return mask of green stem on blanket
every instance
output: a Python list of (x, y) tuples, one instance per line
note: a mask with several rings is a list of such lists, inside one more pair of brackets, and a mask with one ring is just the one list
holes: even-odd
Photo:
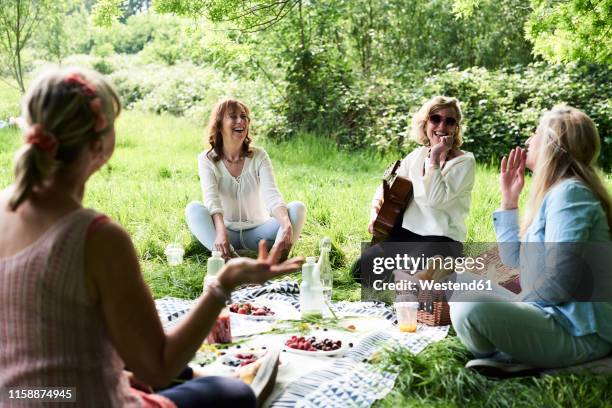
[(333, 315), (334, 319), (338, 320), (338, 318), (337, 316), (333, 310), (330, 304), (326, 299), (325, 302), (325, 303), (328, 309), (331, 313)]

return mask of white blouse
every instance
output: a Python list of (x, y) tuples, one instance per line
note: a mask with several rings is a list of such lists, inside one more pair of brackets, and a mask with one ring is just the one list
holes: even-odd
[[(198, 165), (204, 204), (211, 216), (218, 213), (222, 213), (226, 227), (235, 230), (249, 229), (262, 224), (268, 220), (272, 212), (279, 207), (287, 207), (276, 185), (269, 156), (262, 148), (252, 147), (253, 157), (246, 157), (241, 174), (237, 177), (233, 177), (225, 166), (222, 160), (214, 162), (204, 150), (198, 157)], [(214, 155), (214, 151), (209, 154)]]
[(400, 176), (408, 178), (413, 182), (414, 197), (403, 215), (402, 227), (420, 235), (430, 235), (445, 236), (457, 241), (465, 242), (467, 231), (465, 220), (469, 213), (471, 194), (475, 178), (475, 159), (472, 153), (466, 152), (462, 155), (447, 161), (441, 169), (430, 169), (428, 156), (429, 148), (424, 146), (414, 150), (403, 159), (397, 173)]

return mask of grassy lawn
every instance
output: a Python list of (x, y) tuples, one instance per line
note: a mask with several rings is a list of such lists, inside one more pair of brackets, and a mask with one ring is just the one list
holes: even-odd
[[(184, 208), (189, 201), (201, 199), (197, 169), (196, 156), (202, 148), (203, 126), (176, 117), (151, 115), (135, 112), (124, 112), (118, 122), (116, 152), (109, 164), (92, 178), (86, 193), (85, 204), (108, 214), (127, 228), (140, 255), (144, 275), (156, 298), (168, 295), (192, 299), (200, 294), (208, 252), (192, 239), (184, 219)], [(333, 144), (304, 134), (295, 140), (279, 144), (254, 141), (266, 148), (272, 158), (278, 183), (286, 201), (301, 200), (308, 206), (307, 222), (301, 238), (292, 253), (308, 256), (318, 254), (318, 239), (326, 235), (333, 239), (333, 263), (335, 270), (335, 299), (359, 300), (360, 291), (348, 275), (348, 268), (359, 252), (360, 242), (368, 239), (366, 228), (370, 199), (384, 169), (395, 157), (381, 157), (373, 153), (339, 151)], [(395, 350), (384, 354), (383, 363), (400, 365), (402, 371), (395, 388), (389, 396), (375, 405), (380, 407), (413, 406), (612, 406), (612, 380), (608, 376), (572, 375), (498, 382), (487, 380), (464, 369), (468, 353), (453, 335), (432, 346), (417, 356), (409, 356)], [(496, 170), (479, 165), (473, 195), (473, 204), (468, 221), (468, 242), (494, 242), (491, 214), (500, 201)], [(12, 181), (12, 157), (21, 140), (17, 130), (3, 129), (0, 133), (0, 188)], [(186, 263), (178, 267), (169, 267), (165, 262), (164, 247), (171, 242), (182, 243), (187, 249)], [(3, 88), (0, 93), (0, 120), (16, 112), (15, 94)]]
[[(202, 200), (197, 171), (196, 155), (202, 150), (203, 127), (173, 116), (158, 116), (128, 111), (119, 118), (117, 129), (117, 149), (109, 164), (91, 178), (86, 194), (85, 204), (108, 214), (123, 225), (131, 234), (142, 261), (143, 270), (156, 298), (168, 295), (193, 298), (199, 294), (205, 270), (206, 250), (192, 238), (184, 220), (184, 208), (191, 200)], [(348, 276), (348, 267), (360, 252), (360, 242), (368, 239), (366, 228), (371, 197), (386, 167), (396, 157), (382, 157), (371, 152), (350, 152), (338, 150), (333, 143), (303, 134), (299, 139), (279, 144), (261, 142), (272, 158), (278, 185), (286, 201), (301, 200), (308, 208), (307, 221), (301, 238), (292, 253), (308, 256), (318, 254), (318, 242), (323, 235), (331, 237), (334, 245), (332, 257), (336, 273), (336, 299), (358, 299), (359, 291)], [(494, 241), (490, 214), (498, 204), (498, 190), (495, 171), (479, 166), (474, 194), (474, 207), (468, 220), (469, 241)], [(5, 186), (11, 182), (11, 165), (13, 153), (21, 142), (18, 131), (5, 129), (0, 132), (0, 185)], [(186, 261), (182, 266), (170, 268), (165, 262), (164, 249), (171, 241), (183, 244), (187, 251)]]

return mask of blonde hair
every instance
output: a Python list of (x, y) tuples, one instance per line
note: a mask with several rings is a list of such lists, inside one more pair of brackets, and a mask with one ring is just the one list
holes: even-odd
[[(22, 105), (22, 117), (24, 121), (24, 133), (41, 132), (53, 140), (55, 147), (51, 153), (48, 149), (42, 149), (34, 143), (25, 143), (16, 154), (14, 167), (15, 187), (8, 203), (10, 211), (15, 211), (31, 194), (34, 188), (50, 178), (58, 170), (67, 167), (77, 159), (85, 146), (90, 142), (108, 134), (121, 110), (120, 100), (112, 85), (100, 74), (95, 71), (72, 67), (47, 71), (34, 80), (24, 98)], [(94, 110), (96, 98), (100, 98), (99, 111)], [(100, 113), (106, 126), (99, 128)]]
[[(208, 142), (210, 145), (209, 156), (214, 161), (218, 161), (224, 158), (223, 147), (223, 141), (222, 132), (223, 120), (227, 112), (232, 110), (243, 109), (247, 117), (247, 120), (250, 124), (250, 110), (244, 103), (237, 99), (228, 98), (218, 102), (212, 110), (207, 129), (207, 133), (205, 137), (204, 143)], [(242, 155), (248, 157), (252, 157), (253, 153), (250, 144), (252, 140), (250, 136), (250, 125), (242, 147)], [(212, 151), (215, 155), (211, 155)]]
[(612, 201), (595, 168), (595, 164), (600, 152), (600, 141), (597, 129), (593, 121), (582, 111), (567, 105), (558, 105), (543, 115), (536, 131), (536, 135), (543, 138), (537, 156), (526, 214), (521, 223), (521, 235), (524, 235), (534, 218), (547, 192), (559, 181), (569, 178), (575, 178), (583, 182), (590, 189), (600, 202), (607, 218), (608, 225), (612, 230)]
[(443, 96), (435, 96), (422, 105), (420, 109), (415, 114), (412, 119), (411, 134), (413, 139), (420, 145), (429, 146), (429, 140), (426, 134), (426, 126), (430, 116), (434, 112), (442, 109), (449, 108), (454, 110), (457, 116), (457, 127), (454, 135), (453, 148), (457, 148), (461, 146), (463, 142), (462, 135), (462, 125), (461, 127), (462, 114), (459, 102), (456, 98), (454, 98)]

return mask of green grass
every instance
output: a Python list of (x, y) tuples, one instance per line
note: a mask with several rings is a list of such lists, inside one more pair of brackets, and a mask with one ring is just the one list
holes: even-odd
[(524, 407), (612, 407), (612, 376), (588, 374), (569, 374), (550, 376), (539, 378), (532, 377), (499, 381), (488, 379), (463, 367), (471, 356), (456, 336), (452, 335), (441, 341), (430, 345), (421, 353), (417, 355), (408, 354), (403, 350), (387, 350), (383, 355), (381, 365), (401, 371), (394, 388), (387, 397), (375, 403), (374, 408), (417, 407), (493, 407), (499, 408)]
[[(145, 277), (156, 297), (168, 295), (192, 298), (199, 294), (205, 270), (205, 259), (208, 254), (201, 245), (193, 240), (184, 220), (184, 208), (191, 200), (201, 200), (196, 158), (202, 147), (203, 128), (180, 118), (127, 111), (120, 118), (117, 125), (117, 145), (115, 153), (108, 165), (92, 177), (87, 186), (84, 204), (108, 214), (128, 230), (140, 255)], [(359, 255), (360, 242), (369, 240), (366, 228), (371, 197), (386, 167), (396, 157), (382, 157), (369, 151), (351, 152), (340, 150), (331, 142), (306, 134), (292, 141), (279, 144), (261, 142), (272, 158), (278, 185), (286, 201), (301, 200), (308, 208), (306, 224), (301, 238), (292, 250), (295, 255), (317, 255), (320, 237), (330, 236), (334, 244), (332, 258), (336, 274), (335, 299), (359, 299), (359, 289), (347, 274), (350, 264)], [(474, 196), (474, 205), (468, 221), (469, 240), (492, 241), (494, 237), (490, 213), (498, 204), (497, 182), (494, 170), (479, 166)], [(0, 185), (5, 186), (11, 182), (12, 155), (21, 142), (16, 130), (2, 130), (0, 134)], [(171, 242), (179, 242), (187, 248), (186, 262), (181, 267), (169, 267), (165, 262), (164, 247)]]
[[(156, 298), (169, 295), (192, 299), (199, 295), (208, 253), (191, 236), (184, 221), (184, 208), (189, 201), (201, 199), (197, 170), (196, 156), (202, 148), (203, 127), (180, 118), (129, 112), (122, 113), (117, 125), (117, 149), (110, 163), (93, 177), (86, 191), (85, 204), (110, 215), (128, 230), (140, 255), (144, 275)], [(304, 135), (294, 140), (278, 144), (255, 141), (267, 149), (272, 159), (278, 184), (286, 201), (301, 200), (308, 206), (307, 221), (301, 238), (292, 253), (306, 256), (318, 254), (318, 242), (322, 236), (330, 236), (334, 244), (332, 257), (335, 270), (335, 299), (359, 300), (360, 291), (347, 274), (350, 263), (359, 255), (360, 241), (369, 240), (366, 228), (370, 200), (384, 170), (397, 157), (381, 157), (371, 152), (350, 152), (337, 149), (334, 144), (315, 136)], [(462, 368), (469, 356), (456, 337), (451, 336), (414, 357), (402, 351), (390, 351), (385, 356), (384, 363), (397, 365), (401, 372), (394, 390), (376, 407), (419, 406), (497, 406), (502, 407), (535, 406), (602, 406), (612, 399), (610, 376), (574, 375), (498, 382), (487, 380)], [(495, 240), (490, 213), (499, 205), (499, 190), (496, 169), (479, 164), (470, 215), (467, 220), (469, 242), (491, 242)], [(12, 157), (22, 140), (15, 129), (2, 129), (0, 133), (0, 188), (12, 183)], [(187, 248), (186, 263), (177, 267), (170, 267), (165, 263), (164, 248), (170, 242), (179, 242)], [(0, 86), (0, 113), (17, 112), (16, 93)]]

